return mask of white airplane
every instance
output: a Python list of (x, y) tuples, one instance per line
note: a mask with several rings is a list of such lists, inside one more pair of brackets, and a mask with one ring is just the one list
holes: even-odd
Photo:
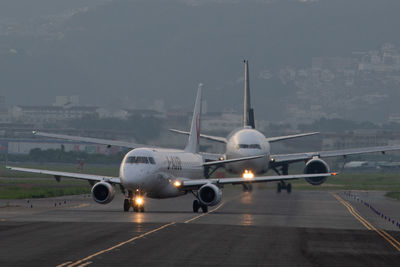
[[(323, 173), (329, 173), (330, 169), (328, 165), (322, 158), (377, 152), (382, 152), (400, 149), (400, 145), (361, 148), (330, 151), (312, 152), (289, 154), (271, 154), (270, 143), (290, 139), (308, 136), (318, 134), (318, 132), (291, 135), (274, 137), (265, 137), (263, 133), (255, 129), (254, 112), (251, 107), (250, 96), (250, 88), (248, 62), (249, 61), (245, 60), (244, 103), (243, 127), (234, 130), (229, 134), (227, 138), (223, 137), (200, 134), (202, 138), (226, 144), (226, 153), (217, 156), (224, 159), (233, 159), (243, 157), (262, 155), (263, 157), (246, 161), (231, 163), (215, 166), (210, 166), (207, 173), (211, 174), (218, 168), (223, 167), (228, 171), (235, 174), (242, 174), (242, 176), (253, 176), (256, 174), (264, 174), (270, 169), (274, 170), (278, 175), (287, 175), (289, 163), (305, 161), (304, 174)], [(325, 182), (326, 176), (306, 177), (307, 182), (313, 185), (319, 185)], [(291, 191), (291, 183), (285, 183), (286, 179), (281, 179), (277, 185), (277, 192), (281, 192), (282, 189), (286, 189), (289, 194)], [(170, 129), (170, 131), (182, 134), (189, 134), (188, 132), (174, 129)], [(242, 184), (246, 192), (251, 190), (251, 184)]]
[(198, 153), (199, 149), (200, 118), (201, 110), (201, 99), (202, 89), (199, 85), (188, 141), (184, 150), (169, 149), (141, 146), (132, 143), (100, 139), (34, 132), (37, 135), (72, 140), (134, 148), (126, 154), (121, 164), (119, 177), (114, 177), (76, 173), (15, 167), (7, 166), (8, 169), (17, 171), (52, 175), (58, 180), (62, 177), (67, 177), (87, 180), (94, 184), (91, 191), (94, 201), (101, 204), (107, 204), (113, 200), (115, 193), (113, 185), (119, 185), (125, 197), (123, 208), (126, 212), (132, 207), (135, 212), (144, 211), (144, 196), (151, 198), (164, 198), (177, 197), (191, 192), (196, 198), (193, 202), (193, 211), (197, 212), (201, 208), (203, 212), (208, 212), (208, 206), (218, 205), (222, 198), (221, 187), (225, 184), (237, 184), (288, 180), (304, 178), (313, 179), (317, 177), (328, 177), (336, 173), (330, 173), (305, 175), (271, 176), (218, 179), (199, 179), (203, 176), (205, 168), (238, 161), (249, 160), (265, 156), (259, 155), (241, 158), (229, 159), (206, 162), (202, 154)]

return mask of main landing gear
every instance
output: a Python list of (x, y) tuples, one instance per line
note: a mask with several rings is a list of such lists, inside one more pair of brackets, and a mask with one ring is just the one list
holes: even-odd
[(208, 211), (208, 206), (206, 205), (201, 204), (197, 199), (193, 201), (193, 212), (196, 213), (198, 212), (200, 208), (202, 209), (203, 213), (207, 213)]
[(128, 212), (131, 207), (132, 207), (134, 212), (143, 212), (145, 211), (144, 206), (144, 200), (139, 191), (135, 192), (135, 194), (132, 193), (132, 191), (129, 191), (128, 199), (127, 197), (124, 201), (123, 208), (125, 212)]
[[(291, 183), (287, 183), (287, 185), (284, 180), (281, 180), (277, 185), (277, 193), (281, 193), (281, 190), (285, 190), (288, 192), (286, 193), (291, 193), (292, 187), (291, 188)], [(273, 167), (273, 170), (279, 175), (288, 175), (288, 164), (285, 164), (281, 166), (281, 170), (279, 171), (277, 168)]]
[(243, 192), (252, 192), (253, 188), (252, 184), (248, 183), (249, 184), (242, 184), (243, 190)]
[(198, 195), (196, 193), (192, 191), (192, 193), (195, 197), (196, 198), (193, 202), (193, 212), (196, 213), (198, 212), (200, 208), (202, 209), (203, 213), (207, 213), (208, 211), (208, 206), (203, 204), (199, 201)]
[(277, 188), (277, 193), (281, 193), (281, 190), (285, 190), (288, 192), (286, 193), (291, 193), (291, 183), (287, 183), (287, 185), (284, 181), (280, 181), (279, 183), (278, 181)]

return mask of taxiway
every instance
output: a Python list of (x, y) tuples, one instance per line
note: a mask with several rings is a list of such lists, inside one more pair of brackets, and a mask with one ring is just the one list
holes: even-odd
[[(27, 200), (0, 200), (0, 266), (110, 266), (120, 265), (151, 266), (340, 266), (397, 266), (400, 261), (400, 228), (393, 222), (400, 222), (400, 202), (386, 198), (383, 192), (295, 191), (290, 194), (277, 194), (272, 190), (256, 189), (251, 193), (242, 192), (239, 187), (226, 187), (222, 203), (205, 214), (191, 212), (192, 195), (172, 199), (158, 200), (146, 199), (146, 213), (122, 212), (122, 196), (118, 195), (111, 204), (101, 205), (94, 203), (89, 196), (74, 196), (58, 198)], [(363, 202), (367, 203), (391, 217), (390, 221), (380, 216)]]

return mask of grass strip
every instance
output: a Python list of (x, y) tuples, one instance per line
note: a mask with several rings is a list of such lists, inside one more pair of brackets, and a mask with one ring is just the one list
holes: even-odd
[(397, 199), (395, 200), (400, 200), (400, 192), (397, 192), (392, 191), (388, 192), (384, 195), (390, 198)]

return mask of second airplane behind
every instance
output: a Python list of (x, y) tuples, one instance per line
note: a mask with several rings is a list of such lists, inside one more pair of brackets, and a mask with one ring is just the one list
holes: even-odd
[[(233, 159), (252, 156), (263, 155), (263, 157), (245, 161), (224, 164), (224, 168), (228, 171), (235, 174), (240, 174), (244, 177), (252, 177), (258, 174), (264, 174), (270, 169), (274, 170), (278, 175), (287, 175), (289, 164), (301, 161), (305, 161), (304, 174), (327, 173), (331, 172), (329, 166), (322, 158), (366, 153), (390, 151), (400, 149), (400, 145), (361, 148), (330, 151), (309, 152), (288, 154), (272, 154), (270, 143), (290, 139), (303, 137), (318, 134), (318, 132), (272, 137), (267, 137), (255, 128), (254, 112), (251, 106), (249, 72), (248, 61), (245, 59), (244, 92), (243, 119), (243, 127), (233, 130), (226, 138), (224, 137), (201, 134), (200, 137), (217, 142), (226, 144), (226, 152), (218, 157), (225, 159)], [(310, 177), (306, 178), (307, 182), (313, 185), (319, 185), (325, 182), (326, 178), (324, 175), (319, 177)], [(277, 185), (277, 192), (281, 192), (282, 189), (286, 189), (289, 194), (291, 191), (291, 184), (282, 179)], [(206, 175), (211, 175), (216, 169), (221, 167), (221, 165), (209, 169)], [(171, 131), (182, 134), (189, 134), (188, 132), (174, 129), (170, 129)], [(245, 190), (251, 190), (251, 184), (243, 184)], [(215, 160), (213, 157), (208, 160)]]

